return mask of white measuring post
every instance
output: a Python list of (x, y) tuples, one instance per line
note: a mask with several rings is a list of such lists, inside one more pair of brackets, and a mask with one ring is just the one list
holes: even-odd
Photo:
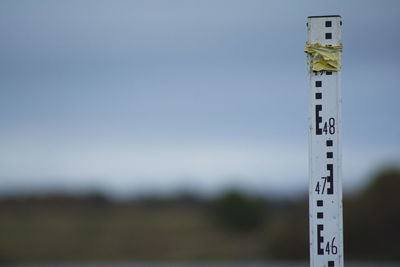
[[(342, 204), (341, 157), (340, 137), (341, 131), (341, 71), (314, 71), (311, 67), (311, 55), (308, 55), (309, 101), (309, 116), (308, 120), (309, 126), (309, 219), (310, 241), (310, 267), (342, 267), (344, 263), (343, 258), (343, 237)], [(323, 46), (336, 46), (341, 45), (341, 16), (310, 16), (307, 23), (308, 33), (308, 44), (318, 43)]]

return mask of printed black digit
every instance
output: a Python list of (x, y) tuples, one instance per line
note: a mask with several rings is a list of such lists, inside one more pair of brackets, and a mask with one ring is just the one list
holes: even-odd
[(334, 118), (330, 118), (329, 121), (329, 132), (330, 134), (334, 134), (335, 132), (335, 120)]

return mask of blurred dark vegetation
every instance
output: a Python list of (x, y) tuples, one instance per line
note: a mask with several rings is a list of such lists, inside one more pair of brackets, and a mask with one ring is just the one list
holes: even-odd
[[(308, 201), (306, 196), (293, 200), (256, 197), (239, 191), (231, 190), (211, 199), (205, 199), (189, 194), (182, 194), (172, 197), (145, 197), (123, 201), (112, 200), (100, 194), (78, 195), (52, 195), (8, 198), (0, 201), (0, 263), (25, 262), (76, 262), (99, 261), (170, 261), (253, 260), (307, 260), (309, 252), (308, 243)], [(397, 195), (400, 191), (400, 170), (392, 169), (378, 173), (364, 190), (344, 197), (344, 226), (345, 258), (351, 260), (400, 261), (400, 199)]]

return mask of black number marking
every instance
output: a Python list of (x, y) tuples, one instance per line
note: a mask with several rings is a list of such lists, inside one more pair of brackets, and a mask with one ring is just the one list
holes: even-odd
[(335, 237), (334, 237), (331, 242), (331, 251), (333, 255), (336, 255), (338, 251), (338, 249), (336, 245), (334, 245)]
[[(324, 123), (324, 126), (322, 131), (326, 134), (334, 134), (335, 132), (335, 119), (330, 117), (328, 121)], [(322, 110), (322, 107), (321, 108)]]
[(317, 182), (316, 188), (315, 191), (319, 194), (324, 194), (326, 186), (327, 178), (328, 177), (322, 177), (320, 178), (324, 181), (323, 182), (321, 187), (320, 182)]
[(329, 132), (330, 134), (334, 134), (335, 132), (335, 120), (334, 118), (330, 118), (329, 121)]
[[(333, 164), (327, 164), (327, 170), (329, 171), (329, 175), (326, 177), (321, 177), (322, 181), (318, 181), (315, 187), (315, 192), (317, 192), (317, 194), (324, 194), (325, 192), (325, 188), (327, 189), (326, 192), (330, 195), (334, 193), (333, 176)], [(322, 199), (321, 201), (317, 201), (317, 206), (322, 206), (323, 204)], [(328, 183), (328, 187), (327, 185)]]
[(319, 195), (320, 193), (320, 184), (318, 181), (315, 189), (315, 190)]
[(336, 245), (334, 244), (335, 240), (335, 238), (334, 236), (331, 242), (327, 242), (325, 249), (325, 250), (329, 256), (331, 253), (332, 255), (336, 255), (338, 251), (338, 249)]
[(322, 122), (322, 116), (320, 116), (320, 112), (322, 111), (322, 105), (316, 105), (315, 108), (316, 124), (316, 135), (322, 135), (322, 130), (320, 126), (320, 125)]
[(324, 124), (323, 131), (326, 135), (328, 132), (328, 126), (326, 121)]
[(330, 248), (329, 243), (328, 241), (325, 249), (325, 253), (326, 251), (329, 256), (330, 252)]

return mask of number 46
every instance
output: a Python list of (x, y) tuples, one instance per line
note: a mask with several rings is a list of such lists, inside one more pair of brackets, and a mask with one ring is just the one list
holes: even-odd
[(328, 255), (333, 254), (331, 255), (336, 255), (338, 249), (336, 245), (334, 245), (335, 238), (334, 236), (331, 242), (327, 242), (327, 244), (325, 250)]

